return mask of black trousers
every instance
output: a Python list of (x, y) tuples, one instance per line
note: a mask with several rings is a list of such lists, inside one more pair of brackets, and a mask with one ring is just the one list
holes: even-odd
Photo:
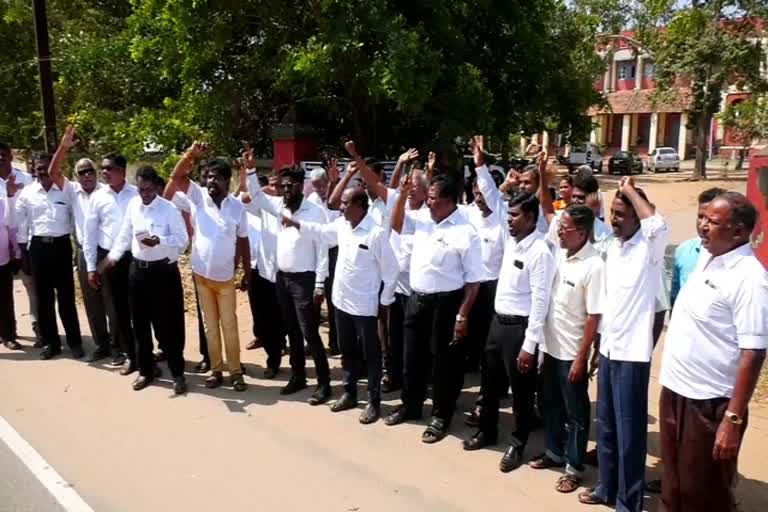
[(196, 308), (198, 328), (198, 343), (199, 353), (202, 357), (202, 361), (206, 362), (210, 367), (210, 358), (207, 343), (207, 336), (206, 338), (204, 323), (197, 290), (197, 286), (194, 286), (195, 294)]
[(449, 426), (463, 382), (463, 364), (464, 352), (461, 344), (452, 344), (455, 319), (463, 298), (463, 288), (450, 292), (427, 294), (413, 293), (409, 299), (406, 310), (404, 328), (404, 379), (401, 397), (404, 406), (414, 413), (420, 413), (426, 397), (430, 364), (433, 372), (433, 404), (432, 416), (442, 419)]
[(38, 321), (42, 341), (44, 345), (60, 349), (61, 345), (56, 318), (56, 302), (58, 306), (59, 315), (65, 330), (68, 347), (82, 347), (82, 340), (75, 299), (72, 246), (69, 235), (57, 237), (43, 237), (33, 236), (30, 243), (29, 253), (32, 272), (35, 276), (35, 287), (39, 302)]
[(397, 385), (402, 384), (403, 380), (404, 348), (404, 331), (405, 313), (407, 306), (409, 296), (397, 293), (395, 293), (395, 301), (389, 306), (389, 330), (390, 342), (385, 351), (384, 358), (385, 369), (387, 374), (393, 383)]
[[(129, 280), (129, 271), (132, 258), (130, 253), (125, 253), (114, 267), (107, 269), (102, 276), (102, 284), (101, 291), (109, 321), (109, 327), (114, 350), (122, 352), (131, 361), (136, 362), (136, 342), (132, 325), (130, 305)], [(100, 263), (110, 252), (98, 246), (97, 251), (97, 259)]]
[(381, 386), (382, 362), (377, 330), (377, 316), (358, 316), (349, 314), (339, 309), (335, 309), (339, 348), (341, 349), (344, 391), (357, 398), (357, 383), (361, 370), (361, 362), (366, 360), (367, 368), (368, 399), (371, 404), (378, 407), (381, 401)]
[(487, 384), (480, 420), (480, 429), (491, 437), (496, 437), (498, 432), (499, 404), (502, 390), (508, 381), (512, 385), (513, 403), (516, 420), (516, 428), (512, 435), (512, 444), (525, 447), (536, 420), (534, 407), (537, 379), (537, 370), (536, 365), (526, 373), (518, 372), (517, 359), (523, 344), (528, 321), (527, 317), (512, 317), (495, 314), (490, 327), (486, 348), (486, 358)]
[(13, 288), (13, 276), (12, 267), (10, 263), (0, 266), (0, 340), (5, 341), (15, 341), (16, 335), (15, 312)]
[(114, 327), (110, 325), (112, 329), (108, 329), (107, 319), (108, 321), (107, 308), (104, 297), (101, 291), (93, 288), (88, 284), (88, 274), (85, 260), (85, 256), (81, 245), (77, 243), (77, 274), (88, 322), (93, 340), (99, 349), (106, 350), (110, 350), (112, 342), (111, 341), (110, 332)]
[(319, 316), (313, 302), (313, 296), (316, 274), (312, 272), (286, 273), (278, 270), (276, 281), (277, 298), (279, 302), (289, 339), (290, 349), (290, 364), (294, 378), (306, 379), (304, 347), (305, 339), (313, 357), (317, 375), (318, 384), (325, 385), (330, 384), (330, 374), (327, 357), (319, 333)]
[(282, 356), (282, 349), (285, 336), (285, 329), (280, 305), (278, 303), (276, 285), (258, 274), (258, 270), (254, 268), (251, 273), (248, 289), (249, 302), (253, 319), (253, 333), (262, 343), (267, 356), (267, 367), (275, 369), (280, 367)]
[(185, 342), (184, 307), (183, 292), (180, 274), (176, 263), (169, 263), (167, 259), (149, 263), (134, 259), (131, 264), (129, 274), (129, 284), (132, 319), (137, 343), (137, 361), (140, 374), (146, 377), (152, 377), (154, 373), (154, 363), (152, 334), (153, 330), (160, 346), (167, 355), (168, 366), (173, 377), (179, 377), (184, 375), (184, 362), (183, 353)]
[(332, 294), (333, 282), (335, 278), (335, 270), (338, 257), (338, 245), (328, 249), (329, 267), (329, 273), (324, 283), (324, 287), (325, 301), (328, 315), (329, 335), (329, 348), (334, 349), (339, 349), (337, 334), (335, 307), (332, 302)]
[(480, 367), (481, 373), (481, 384), (477, 403), (481, 404), (487, 384), (484, 377), (487, 377), (485, 352), (485, 348), (491, 323), (494, 313), (494, 305), (497, 280), (483, 282), (480, 284), (477, 297), (469, 316), (468, 321), (469, 338), (466, 345), (467, 355), (467, 368), (473, 370)]

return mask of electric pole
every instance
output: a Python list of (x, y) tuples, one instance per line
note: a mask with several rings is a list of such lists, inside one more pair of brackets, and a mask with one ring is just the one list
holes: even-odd
[(46, 149), (51, 153), (55, 151), (58, 141), (56, 130), (56, 118), (53, 86), (46, 5), (45, 0), (33, 0), (33, 12), (36, 40), (37, 55), (39, 67), (41, 99), (45, 126), (44, 137)]

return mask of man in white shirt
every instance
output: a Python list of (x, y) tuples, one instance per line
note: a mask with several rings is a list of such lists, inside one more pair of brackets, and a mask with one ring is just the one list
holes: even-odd
[(185, 334), (183, 289), (176, 259), (187, 246), (188, 235), (180, 213), (174, 205), (157, 194), (157, 173), (151, 166), (143, 166), (136, 173), (138, 196), (131, 200), (125, 213), (118, 234), (108, 255), (100, 264), (102, 268), (114, 268), (129, 249), (132, 255), (129, 273), (130, 308), (136, 343), (139, 376), (133, 383), (133, 389), (138, 391), (148, 387), (161, 372), (154, 361), (152, 334), (153, 330), (167, 358), (167, 363), (174, 380), (174, 392), (181, 395), (187, 391), (184, 375), (184, 351)]
[(494, 305), (495, 313), (490, 327), (485, 349), (487, 360), (486, 388), (478, 432), (463, 443), (464, 450), (476, 450), (495, 443), (498, 435), (499, 404), (502, 387), (508, 381), (511, 385), (517, 426), (510, 437), (510, 444), (500, 462), (500, 471), (509, 472), (520, 466), (529, 436), (535, 425), (536, 357), (538, 347), (543, 341), (543, 331), (548, 308), (554, 270), (553, 258), (541, 232), (536, 228), (540, 206), (535, 196), (527, 192), (522, 192), (510, 199), (508, 215), (509, 237), (506, 243)]
[(73, 184), (75, 191), (75, 200), (73, 204), (73, 217), (75, 226), (77, 275), (89, 325), (92, 337), (96, 345), (96, 350), (87, 357), (87, 362), (95, 362), (111, 355), (111, 333), (108, 329), (106, 308), (104, 300), (100, 292), (89, 286), (85, 255), (83, 247), (84, 243), (85, 220), (89, 213), (94, 193), (103, 186), (98, 181), (94, 162), (86, 158), (78, 160), (75, 167), (78, 182)]
[(237, 391), (244, 391), (246, 387), (241, 370), (239, 333), (236, 311), (237, 307), (234, 275), (238, 261), (246, 273), (250, 272), (250, 252), (247, 215), (244, 204), (229, 193), (232, 170), (224, 159), (216, 158), (205, 161), (206, 189), (189, 180), (189, 174), (196, 163), (207, 151), (207, 145), (203, 143), (194, 143), (178, 162), (171, 177), (172, 186), (166, 189), (166, 197), (173, 197), (176, 188), (189, 200), (194, 228), (191, 259), (194, 280), (198, 291), (205, 328), (212, 373), (206, 381), (206, 388), (217, 388), (223, 383), (224, 362), (222, 352), (222, 336), (226, 353), (227, 364), (233, 387)]
[(121, 366), (120, 375), (127, 375), (137, 370), (136, 344), (131, 322), (129, 296), (129, 273), (131, 258), (131, 251), (126, 251), (116, 265), (108, 269), (102, 274), (98, 273), (99, 265), (113, 247), (129, 204), (138, 194), (136, 187), (126, 182), (126, 170), (127, 162), (124, 156), (113, 153), (104, 156), (101, 163), (101, 172), (106, 185), (94, 193), (91, 199), (90, 210), (85, 219), (83, 249), (88, 276), (88, 285), (99, 292), (105, 305), (112, 339), (113, 366)]
[[(13, 158), (12, 151), (9, 145), (0, 140), (0, 196), (5, 196), (9, 198), (8, 209), (10, 215), (15, 206), (14, 196), (18, 197), (21, 190), (32, 183), (34, 179), (31, 174), (12, 167)], [(32, 318), (32, 327), (37, 340), (35, 344), (36, 348), (42, 346), (38, 324), (38, 303), (34, 283), (34, 279), (29, 269), (28, 260), (24, 263), (14, 259), (11, 264), (11, 269), (18, 273), (27, 294), (30, 314)], [(18, 246), (15, 225), (10, 225), (12, 243), (17, 246), (12, 253), (21, 255), (21, 250)], [(6, 193), (6, 184), (11, 175), (14, 185), (14, 194), (10, 194)], [(31, 159), (27, 164), (29, 170), (33, 169), (34, 163)], [(14, 334), (16, 331), (16, 324), (14, 318)]]
[[(334, 413), (357, 407), (357, 382), (360, 372), (360, 363), (364, 358), (367, 363), (368, 403), (359, 419), (362, 424), (369, 424), (377, 421), (380, 415), (382, 363), (380, 346), (377, 333), (377, 315), (380, 302), (383, 307), (388, 307), (394, 300), (394, 292), (399, 266), (385, 231), (375, 223), (368, 213), (368, 196), (362, 188), (354, 187), (346, 190), (342, 196), (341, 213), (344, 217), (326, 225), (309, 222), (300, 223), (285, 219), (286, 223), (300, 229), (302, 235), (322, 239), (327, 245), (338, 243), (340, 272), (334, 284), (334, 297), (337, 329), (339, 337), (338, 344), (341, 350), (344, 388), (344, 395), (330, 408)], [(379, 302), (379, 287), (383, 286)]]
[(546, 453), (529, 463), (535, 470), (565, 466), (565, 472), (556, 483), (556, 490), (565, 493), (576, 491), (582, 479), (590, 424), (590, 404), (587, 373), (589, 354), (596, 336), (602, 309), (604, 282), (604, 262), (590, 242), (595, 216), (591, 209), (583, 205), (572, 204), (565, 209), (559, 219), (558, 234), (561, 250), (556, 253), (556, 270), (544, 334), (541, 395), (543, 415), (546, 431)]
[(463, 381), (464, 343), (468, 333), (467, 318), (472, 308), (482, 276), (482, 263), (480, 242), (475, 230), (457, 206), (460, 189), (456, 182), (442, 175), (432, 180), (427, 199), (428, 210), (405, 212), (405, 203), (411, 182), (406, 180), (395, 206), (392, 217), (392, 230), (402, 234), (413, 234), (410, 282), (413, 293), (410, 297), (405, 319), (404, 360), (404, 384), (401, 396), (402, 404), (385, 419), (389, 426), (421, 417), (431, 366), (433, 378), (433, 404), (431, 421), (422, 435), (422, 442), (431, 444), (439, 441), (447, 435)]
[(641, 511), (643, 497), (647, 439), (647, 396), (651, 357), (654, 343), (653, 332), (656, 299), (661, 283), (668, 232), (667, 222), (653, 209), (642, 190), (636, 189), (632, 177), (623, 177), (619, 184), (619, 191), (613, 201), (611, 221), (615, 239), (609, 247), (606, 260), (605, 293), (600, 342), (600, 359), (598, 376), (597, 437), (599, 472), (598, 487), (579, 494), (579, 500), (586, 504), (616, 504), (618, 510)]
[[(13, 284), (13, 262), (20, 258), (20, 253), (12, 228), (13, 217), (12, 206), (13, 199), (9, 199), (3, 195), (0, 195), (0, 344), (11, 350), (19, 350), (23, 347), (17, 342)], [(15, 179), (11, 178), (11, 188)]]
[(660, 401), (661, 453), (663, 461), (662, 500), (667, 511), (676, 512), (699, 510), (726, 511), (736, 510), (734, 488), (737, 472), (738, 455), (747, 425), (748, 405), (759, 377), (768, 346), (768, 274), (750, 247), (750, 236), (757, 222), (758, 212), (741, 193), (725, 192), (710, 202), (700, 223), (702, 247), (698, 262), (676, 300), (665, 342), (660, 379), (662, 386)]
[[(306, 388), (304, 339), (309, 347), (316, 368), (318, 384), (309, 401), (310, 405), (317, 405), (327, 402), (331, 395), (330, 374), (327, 357), (318, 329), (319, 318), (315, 304), (323, 298), (323, 286), (327, 272), (327, 247), (321, 242), (302, 237), (296, 228), (283, 226), (279, 230), (277, 236), (276, 260), (277, 264), (276, 285), (278, 299), (289, 338), (292, 376), (288, 383), (280, 392), (284, 395), (292, 394)], [(304, 171), (298, 168), (289, 167), (280, 172), (280, 185), (282, 197), (267, 196), (258, 186), (251, 192), (252, 198), (244, 195), (243, 200), (249, 212), (257, 214), (263, 211), (278, 219), (288, 215), (292, 220), (326, 223), (326, 217), (322, 208), (306, 200), (303, 195)]]
[[(338, 166), (335, 158), (323, 159), (323, 168), (314, 169), (310, 175), (310, 183), (314, 191), (308, 196), (307, 200), (323, 208), (330, 223), (339, 218), (339, 210), (330, 209), (328, 205), (330, 194), (338, 183)], [(324, 284), (324, 293), (328, 317), (329, 337), (328, 343), (330, 355), (338, 355), (340, 352), (337, 339), (334, 307), (332, 299), (334, 277), (338, 253), (338, 245), (334, 242), (328, 246), (328, 275)]]
[[(67, 128), (55, 156), (51, 159), (42, 155), (36, 162), (37, 181), (25, 187), (16, 200), (15, 214), (18, 231), (17, 239), (22, 249), (22, 258), (29, 258), (30, 266), (34, 278), (38, 301), (38, 322), (44, 347), (40, 355), (40, 359), (49, 359), (61, 353), (61, 344), (56, 318), (55, 304), (58, 303), (58, 312), (65, 330), (67, 342), (74, 358), (84, 357), (79, 321), (76, 308), (72, 265), (73, 259), (70, 235), (73, 229), (72, 220), (72, 206), (75, 200), (75, 188), (60, 172), (54, 163), (63, 161), (71, 147), (76, 143), (72, 126)], [(49, 174), (49, 166), (55, 172)]]

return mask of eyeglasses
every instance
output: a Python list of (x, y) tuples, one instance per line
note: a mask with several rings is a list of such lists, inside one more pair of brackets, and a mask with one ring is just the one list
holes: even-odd
[(575, 227), (567, 228), (560, 224), (559, 226), (558, 224), (557, 232), (560, 233), (566, 233), (576, 231), (579, 229)]
[(82, 176), (95, 174), (96, 173), (95, 169), (91, 168), (86, 168), (77, 171), (78, 176)]

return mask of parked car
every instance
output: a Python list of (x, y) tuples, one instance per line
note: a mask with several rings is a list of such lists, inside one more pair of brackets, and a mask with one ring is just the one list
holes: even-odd
[(573, 174), (578, 167), (582, 165), (589, 165), (595, 173), (602, 172), (603, 166), (603, 156), (598, 145), (593, 143), (585, 143), (580, 145), (576, 145), (572, 147), (568, 157), (567, 164), (569, 174)]
[(643, 162), (640, 156), (629, 151), (619, 151), (613, 155), (609, 161), (608, 170), (609, 168), (609, 174), (621, 174), (625, 175), (632, 174), (638, 174), (643, 172)]
[(661, 147), (653, 150), (648, 156), (648, 167), (651, 172), (656, 172), (662, 170), (670, 170), (676, 172), (678, 172), (680, 168), (680, 159), (676, 149), (669, 147)]

